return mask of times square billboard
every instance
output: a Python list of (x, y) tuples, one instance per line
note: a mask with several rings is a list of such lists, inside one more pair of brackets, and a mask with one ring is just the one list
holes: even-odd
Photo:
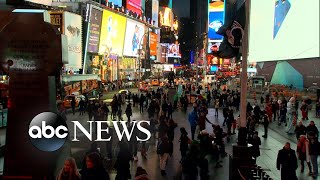
[(94, 6), (91, 6), (90, 16), (88, 40), (87, 51), (91, 53), (98, 53), (99, 47), (100, 37), (102, 18), (102, 10), (99, 9)]
[(224, 0), (209, 0), (208, 13), (208, 41), (211, 42), (222, 42), (223, 38), (224, 37), (216, 33), (219, 29), (224, 23), (225, 9), (225, 4)]

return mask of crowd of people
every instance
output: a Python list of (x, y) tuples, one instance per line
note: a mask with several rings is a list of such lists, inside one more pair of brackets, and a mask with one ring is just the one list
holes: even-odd
[[(225, 143), (229, 142), (231, 135), (235, 134), (237, 127), (239, 127), (240, 115), (236, 119), (234, 115), (239, 110), (240, 102), (240, 92), (226, 89), (221, 90), (215, 89), (211, 90), (198, 87), (198, 89), (193, 90), (183, 86), (183, 94), (176, 93), (171, 100), (168, 96), (168, 90), (161, 88), (149, 92), (137, 94), (127, 93), (115, 94), (110, 106), (104, 103), (91, 101), (88, 103), (80, 101), (79, 106), (80, 115), (88, 114), (89, 120), (110, 120), (127, 121), (127, 126), (131, 126), (133, 111), (133, 107), (138, 107), (140, 113), (147, 113), (150, 124), (146, 126), (152, 134), (153, 140), (151, 144), (156, 147), (159, 158), (159, 167), (162, 176), (166, 176), (166, 166), (169, 159), (173, 153), (173, 144), (175, 136), (175, 130), (178, 126), (180, 130), (180, 137), (179, 137), (182, 173), (184, 179), (195, 179), (199, 176), (203, 179), (208, 179), (209, 166), (208, 159), (211, 158), (216, 162), (215, 168), (222, 167), (221, 162), (222, 158), (226, 157), (225, 147)], [(264, 133), (262, 137), (267, 138), (269, 124), (276, 121), (279, 126), (283, 124), (287, 127), (286, 132), (289, 134), (296, 134), (298, 147), (296, 152), (290, 148), (290, 144), (288, 142), (283, 149), (279, 151), (277, 162), (277, 167), (281, 172), (282, 177), (295, 177), (295, 171), (298, 166), (293, 163), (288, 163), (298, 158), (301, 162), (301, 172), (304, 172), (304, 162), (306, 161), (310, 176), (316, 177), (318, 174), (317, 159), (320, 149), (318, 138), (319, 131), (312, 120), (306, 128), (302, 122), (309, 120), (308, 114), (310, 107), (310, 103), (306, 100), (302, 102), (299, 110), (299, 104), (295, 97), (291, 97), (288, 101), (284, 98), (273, 99), (266, 95), (265, 99), (261, 98), (260, 106), (256, 101), (253, 106), (248, 101), (247, 108), (247, 118), (248, 142), (253, 145), (253, 156), (256, 160), (260, 155), (260, 149), (261, 141), (256, 128), (259, 123), (263, 124), (264, 129)], [(78, 173), (74, 159), (71, 158), (66, 160), (65, 165), (59, 176), (62, 179), (66, 179), (67, 173), (76, 179), (80, 178), (81, 173), (81, 179), (100, 179), (98, 177), (105, 177), (107, 179), (108, 174), (103, 163), (103, 157), (105, 156), (108, 161), (115, 159), (113, 167), (117, 172), (116, 180), (131, 179), (130, 168), (130, 161), (138, 161), (137, 153), (140, 151), (143, 158), (147, 159), (148, 143), (141, 143), (137, 141), (131, 141), (129, 142), (122, 141), (118, 142), (106, 142), (106, 153), (104, 156), (94, 145), (85, 156), (80, 173)], [(172, 115), (174, 111), (180, 110), (186, 113), (189, 104), (192, 104), (191, 110), (188, 114), (187, 119), (190, 125), (190, 136), (185, 127), (179, 127), (179, 123), (175, 122)], [(219, 116), (219, 109), (222, 109), (223, 122), (222, 126), (227, 126), (224, 133), (224, 128), (217, 124), (212, 123), (207, 117), (208, 111), (210, 107), (215, 109), (215, 117)], [(149, 179), (146, 170), (141, 167), (137, 167), (136, 179)], [(194, 102), (190, 102), (191, 98), (185, 92), (195, 92), (196, 98)], [(118, 154), (114, 156), (114, 148), (116, 143), (119, 149)], [(212, 127), (213, 131), (209, 133), (206, 127), (209, 123)], [(298, 111), (301, 111), (302, 119), (298, 122)], [(122, 112), (124, 105), (126, 111)], [(125, 113), (126, 117), (122, 117)]]

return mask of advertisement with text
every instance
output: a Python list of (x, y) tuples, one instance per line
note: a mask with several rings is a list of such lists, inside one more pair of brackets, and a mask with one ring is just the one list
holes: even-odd
[(99, 50), (99, 54), (105, 54), (109, 55), (111, 54), (122, 55), (124, 38), (125, 33), (126, 19), (125, 17), (121, 16), (109, 11), (105, 10), (104, 9), (103, 14), (101, 29), (101, 32)]
[(68, 66), (72, 68), (82, 68), (82, 19), (80, 15), (75, 14), (68, 12), (64, 12), (64, 32), (68, 39)]
[(64, 34), (63, 29), (64, 29), (63, 26), (64, 22), (63, 24), (63, 12), (57, 12), (51, 11), (53, 12), (49, 12), (50, 16), (50, 23), (56, 27), (61, 33), (62, 34)]
[(95, 53), (97, 53), (99, 48), (100, 33), (101, 27), (102, 15), (102, 11), (97, 9), (93, 7), (92, 7), (91, 11), (90, 22), (89, 32), (88, 47), (88, 52)]
[(157, 34), (153, 33), (150, 33), (150, 55), (152, 56), (156, 56), (157, 54)]
[(141, 0), (127, 0), (127, 5), (126, 3), (127, 7), (125, 7), (129, 10), (130, 10), (140, 15), (141, 15)]

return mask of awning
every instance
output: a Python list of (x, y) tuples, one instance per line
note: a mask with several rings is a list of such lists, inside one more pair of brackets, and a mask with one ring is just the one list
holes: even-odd
[(79, 81), (84, 80), (96, 80), (101, 81), (100, 75), (96, 74), (75, 74), (73, 75), (63, 75), (62, 77), (62, 81), (65, 82)]

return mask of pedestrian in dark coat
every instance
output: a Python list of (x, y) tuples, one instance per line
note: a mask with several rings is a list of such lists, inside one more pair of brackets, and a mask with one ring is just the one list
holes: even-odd
[(261, 145), (261, 141), (259, 135), (258, 137), (258, 132), (256, 131), (255, 130), (254, 135), (252, 140), (253, 150), (253, 157), (255, 158), (255, 162), (258, 156), (259, 158), (260, 154), (260, 148), (259, 146)]
[(91, 153), (86, 156), (86, 166), (83, 168), (82, 168), (80, 172), (82, 180), (110, 180), (109, 174), (107, 172), (103, 167), (101, 159), (101, 156), (97, 153), (93, 152), (95, 153)]
[(306, 135), (306, 128), (302, 123), (302, 121), (299, 121), (299, 122), (295, 129), (296, 137), (298, 141), (300, 137), (302, 135)]
[(128, 121), (127, 123), (130, 124), (132, 113), (131, 103), (130, 102), (127, 106), (125, 111)]
[(186, 155), (188, 150), (188, 146), (191, 141), (188, 136), (188, 134), (186, 130), (184, 129), (186, 128), (181, 127), (180, 130), (181, 135), (179, 140), (180, 144), (181, 159), (183, 159)]
[(277, 169), (280, 170), (281, 170), (281, 180), (298, 180), (297, 176), (296, 175), (296, 171), (298, 167), (297, 160), (297, 158), (294, 150), (290, 148), (290, 144), (291, 143), (287, 142), (284, 147), (283, 149), (279, 150), (277, 158)]
[(264, 131), (264, 135), (261, 137), (267, 138), (268, 134), (269, 119), (269, 118), (265, 111), (264, 112), (263, 119)]
[(75, 110), (76, 102), (75, 97), (72, 97), (71, 105), (72, 109), (73, 115), (75, 115)]
[(131, 179), (130, 168), (130, 161), (132, 158), (129, 148), (128, 144), (124, 142), (120, 142), (119, 147), (120, 150), (119, 151), (115, 165), (115, 169), (117, 170), (117, 174), (115, 178), (115, 180), (124, 180)]

